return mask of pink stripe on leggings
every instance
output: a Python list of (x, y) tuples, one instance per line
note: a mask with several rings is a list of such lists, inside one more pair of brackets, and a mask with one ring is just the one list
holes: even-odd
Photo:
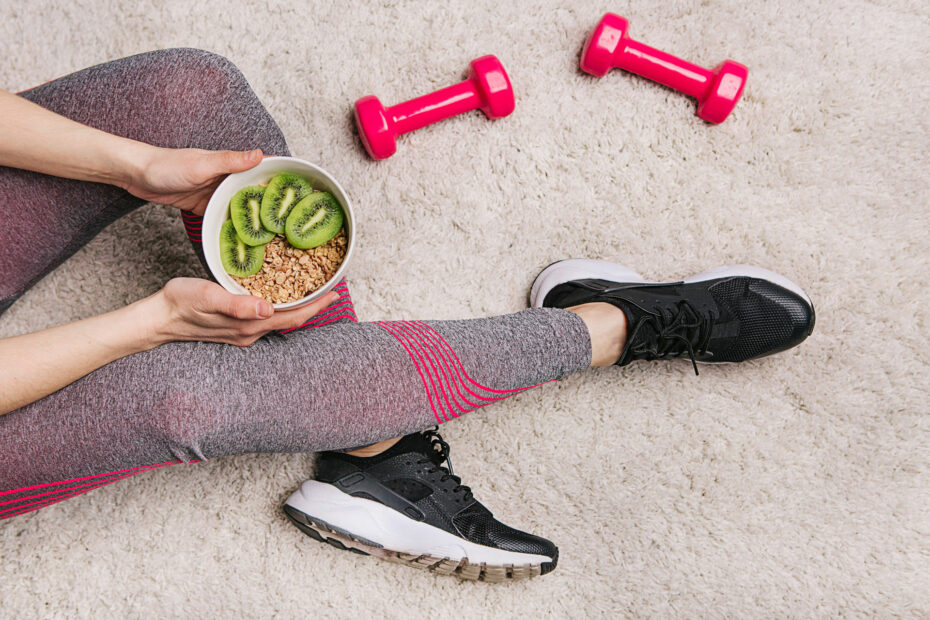
[[(420, 358), (424, 365), (424, 371), (434, 380), (433, 384), (434, 394), (442, 412), (447, 421), (450, 419), (449, 414), (454, 418), (459, 415), (449, 402), (446, 385), (444, 384), (443, 379), (434, 362), (432, 353), (429, 348), (424, 346), (422, 342), (409, 332), (405, 321), (390, 321), (391, 326), (400, 333), (420, 356)], [(442, 404), (445, 400), (446, 409), (442, 410)], [(445, 414), (447, 410), (449, 415)]]
[[(75, 487), (68, 487), (52, 492), (54, 494), (65, 493), (67, 494), (59, 497), (48, 497), (35, 501), (15, 506), (11, 506), (0, 510), (0, 518), (3, 518), (31, 510), (35, 510), (44, 506), (66, 498), (81, 494), (123, 478), (133, 476), (143, 471), (138, 471), (118, 475), (114, 477), (105, 478), (86, 485), (81, 485), (81, 488)], [(28, 508), (30, 510), (22, 510)]]
[[(451, 386), (454, 391), (453, 398), (457, 395), (460, 400), (467, 404), (462, 408), (467, 412), (483, 405), (483, 403), (475, 403), (468, 399), (462, 392), (461, 387), (463, 387), (457, 375), (457, 371), (450, 361), (428, 336), (424, 331), (418, 328), (411, 322), (407, 326), (420, 336), (421, 340), (427, 343), (438, 357), (443, 367), (448, 373), (448, 378), (447, 383)], [(470, 394), (480, 400), (485, 398), (472, 392)], [(469, 392), (466, 387), (466, 392)]]
[[(481, 406), (508, 398), (516, 394), (536, 386), (532, 386), (507, 390), (495, 390), (487, 387), (474, 381), (470, 378), (465, 370), (463, 365), (455, 353), (445, 340), (438, 336), (427, 324), (419, 323), (426, 332), (432, 336), (431, 343), (432, 341), (439, 351), (447, 351), (455, 360), (454, 364), (450, 358), (450, 362), (455, 370), (457, 381), (459, 385), (474, 397), (486, 401), (479, 406)], [(464, 376), (477, 389), (499, 394), (503, 396), (488, 396), (474, 392), (462, 377)]]
[[(462, 406), (455, 400), (455, 395), (452, 391), (453, 382), (450, 377), (444, 364), (441, 363), (435, 350), (429, 346), (409, 322), (396, 322), (395, 326), (402, 331), (417, 343), (426, 356), (439, 382), (443, 397), (450, 412), (456, 417), (463, 413), (467, 413), (471, 410)], [(452, 396), (452, 403), (450, 402), (450, 395)], [(434, 366), (433, 362), (434, 358), (436, 362)], [(438, 365), (439, 371), (435, 370)], [(451, 403), (455, 404), (454, 409)]]
[[(479, 394), (469, 388), (462, 379), (460, 373), (465, 373), (460, 362), (458, 366), (454, 365), (456, 380), (454, 384), (457, 388), (460, 386), (465, 389), (468, 393), (478, 399), (485, 401), (479, 404), (475, 404), (475, 407), (480, 407), (509, 397), (527, 388), (519, 388), (508, 393), (497, 391), (497, 393), (504, 393), (504, 396), (495, 397)], [(443, 347), (433, 338), (428, 338), (424, 336), (437, 351), (442, 351)], [(424, 327), (423, 332), (435, 334), (435, 331), (427, 331)], [(483, 386), (480, 386), (481, 389), (488, 389)], [(425, 327), (425, 324), (419, 324)], [(456, 360), (458, 361), (457, 355)]]
[[(85, 482), (81, 484), (59, 488), (32, 495), (25, 496), (10, 500), (0, 502), (0, 506), (22, 502), (29, 499), (35, 499), (60, 493), (71, 490), (92, 486), (98, 484), (102, 481), (108, 480), (115, 475), (133, 475), (150, 469), (159, 467), (159, 464), (142, 467), (125, 474), (112, 473), (108, 474), (104, 474), (89, 482)], [(0, 509), (1, 512), (8, 509)]]
[[(469, 389), (467, 385), (462, 384), (466, 391), (476, 397), (485, 401), (478, 404), (474, 404), (475, 409), (486, 406), (500, 400), (507, 398), (530, 388), (518, 388), (510, 391), (511, 393), (498, 397), (490, 397), (477, 394), (470, 389)], [(435, 339), (422, 336), (429, 342), (431, 346), (435, 347), (438, 352), (443, 348), (437, 343)], [(423, 326), (423, 331), (425, 332), (428, 326), (421, 322), (413, 322)], [(458, 389), (459, 382), (452, 384)], [(448, 346), (448, 344), (443, 338), (442, 342)], [(435, 330), (429, 330), (434, 334), (435, 334)], [(483, 385), (481, 389), (486, 389)], [(441, 338), (437, 334), (437, 338)], [(451, 347), (447, 348), (451, 351)], [(465, 372), (463, 368), (461, 372)]]
[(51, 498), (41, 502), (36, 502), (37, 505), (25, 508), (21, 507), (14, 507), (12, 512), (4, 512), (0, 513), (0, 520), (6, 519), (38, 510), (45, 507), (85, 493), (117, 481), (124, 478), (133, 476), (140, 472), (124, 474), (95, 484), (89, 488), (71, 492), (63, 496), (56, 498)]
[[(536, 385), (506, 390), (498, 390), (484, 385), (474, 380), (466, 371), (460, 359), (448, 342), (426, 323), (418, 321), (384, 321), (372, 323), (391, 333), (401, 344), (408, 353), (423, 381), (429, 402), (438, 422), (442, 422), (437, 412), (437, 406), (447, 421), (446, 408), (453, 417), (470, 411), (462, 402), (474, 408), (482, 407), (538, 386)], [(500, 395), (490, 396), (476, 393), (468, 384), (476, 389)], [(476, 403), (466, 398), (461, 389), (480, 401)], [(446, 409), (442, 405), (444, 400)]]
[(497, 390), (483, 385), (473, 380), (468, 374), (460, 360), (446, 340), (427, 324), (420, 321), (413, 322), (422, 326), (436, 337), (444, 348), (449, 351), (456, 361), (458, 366), (468, 381), (478, 388), (494, 393), (511, 395), (534, 388), (549, 382), (549, 381), (529, 386), (507, 390)]
[[(176, 460), (96, 475), (78, 478), (72, 480), (33, 486), (3, 492), (3, 494), (15, 493), (32, 489), (54, 486), (71, 482), (87, 480), (94, 480), (90, 483), (56, 490), (50, 493), (55, 494), (65, 491), (66, 495), (59, 497), (48, 497), (42, 500), (18, 506), (11, 506), (0, 511), (0, 520), (27, 513), (109, 484), (125, 478), (139, 474), (150, 470), (172, 465), (181, 464), (180, 460)], [(197, 458), (185, 464), (202, 462)], [(21, 498), (13, 502), (31, 498)]]
[(346, 301), (342, 302), (339, 302), (326, 308), (325, 311), (312, 317), (307, 321), (299, 326), (282, 331), (282, 333), (286, 333), (309, 326), (314, 323), (330, 317), (334, 314), (347, 310), (350, 305), (351, 307), (351, 301)]
[(342, 294), (334, 303), (327, 307), (320, 313), (311, 317), (307, 322), (308, 323), (323, 319), (339, 310), (344, 308), (349, 310), (353, 310), (353, 303), (347, 294)]
[(460, 388), (464, 388), (464, 390), (479, 400), (488, 400), (484, 396), (476, 394), (468, 389), (461, 380), (458, 374), (458, 369), (454, 367), (450, 360), (436, 344), (436, 343), (424, 329), (414, 327), (412, 324), (410, 329), (414, 329), (436, 352), (441, 359), (444, 367), (448, 369), (448, 373), (451, 378), (449, 382), (453, 387), (459, 398), (473, 408), (479, 407), (487, 403), (474, 403), (467, 399), (462, 393)]
[(320, 321), (340, 312), (352, 310), (352, 301), (347, 299), (343, 301), (341, 300), (332, 305), (327, 307), (324, 311), (312, 317), (304, 324), (309, 324)]
[(410, 357), (415, 367), (423, 382), (428, 401), (438, 424), (443, 422), (433, 403), (433, 398), (431, 393), (429, 384), (414, 354), (406, 344), (402, 338), (383, 322), (374, 322), (373, 324), (383, 329), (392, 335), (403, 347)]
[[(319, 328), (344, 318), (347, 318), (355, 322), (358, 320), (353, 315), (348, 313), (344, 313), (333, 317), (326, 321), (318, 324), (309, 324), (303, 327), (309, 329)], [(301, 329), (300, 327), (293, 329)]]
[(348, 318), (354, 322), (357, 322), (357, 318), (351, 305), (351, 302), (347, 302), (348, 306), (337, 309), (330, 313), (323, 315), (317, 316), (313, 319), (299, 326), (282, 331), (281, 333), (290, 333), (288, 332), (304, 329), (310, 329), (324, 326), (343, 318)]
[(419, 346), (399, 330), (394, 321), (387, 321), (379, 326), (391, 332), (401, 343), (405, 345), (419, 371), (428, 379), (427, 392), (432, 406), (435, 399), (434, 414), (437, 409), (442, 416), (442, 421), (447, 421), (450, 419), (445, 410), (443, 410), (442, 403), (439, 397), (439, 391), (436, 386), (438, 380), (434, 378), (426, 364), (424, 355)]
[[(57, 482), (47, 483), (5, 491), (0, 491), (0, 495), (5, 495), (65, 484), (109, 476), (115, 474), (129, 472), (153, 467), (153, 465), (146, 465), (137, 467), (94, 475), (81, 477)], [(156, 464), (154, 466), (172, 465), (181, 463), (177, 460)]]

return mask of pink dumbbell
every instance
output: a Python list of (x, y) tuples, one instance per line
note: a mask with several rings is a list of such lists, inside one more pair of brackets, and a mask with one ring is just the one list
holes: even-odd
[(462, 113), (479, 108), (490, 119), (505, 117), (513, 111), (515, 103), (512, 87), (506, 72), (498, 59), (491, 54), (471, 61), (467, 80), (432, 93), (386, 108), (373, 94), (362, 98), (355, 103), (355, 117), (360, 137), (368, 153), (375, 159), (383, 159), (395, 154), (397, 136)]
[(744, 65), (727, 59), (711, 71), (627, 38), (628, 20), (615, 14), (607, 13), (587, 40), (583, 49), (580, 66), (583, 71), (602, 78), (614, 66), (623, 69), (682, 92), (698, 100), (696, 115), (712, 124), (724, 121), (736, 104), (744, 89), (748, 71)]

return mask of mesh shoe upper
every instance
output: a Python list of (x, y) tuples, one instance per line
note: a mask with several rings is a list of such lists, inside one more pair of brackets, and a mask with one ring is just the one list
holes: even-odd
[(812, 333), (815, 320), (814, 308), (804, 299), (788, 290), (765, 280), (746, 278), (730, 278), (714, 282), (709, 288), (716, 302), (737, 320), (740, 326), (739, 335), (728, 348), (716, 355), (717, 361), (741, 361), (775, 353), (796, 346)]
[(461, 484), (461, 479), (452, 473), (448, 446), (434, 430), (406, 436), (384, 453), (366, 459), (336, 452), (325, 452), (320, 455), (316, 480), (332, 484), (347, 494), (382, 503), (417, 521), (421, 521), (477, 544), (520, 553), (543, 555), (552, 558), (552, 562), (542, 564), (541, 571), (545, 573), (555, 569), (558, 553), (556, 546), (548, 540), (510, 527), (495, 519), (490, 511), (474, 498), (470, 488)]

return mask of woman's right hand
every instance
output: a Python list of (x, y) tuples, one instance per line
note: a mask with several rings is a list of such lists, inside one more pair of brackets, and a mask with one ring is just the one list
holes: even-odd
[(152, 348), (167, 342), (183, 340), (219, 342), (240, 346), (249, 346), (268, 332), (298, 327), (323, 310), (339, 297), (337, 293), (331, 292), (314, 302), (293, 310), (275, 312), (272, 304), (258, 297), (232, 294), (216, 283), (196, 278), (177, 278), (169, 281), (160, 292), (143, 301), (146, 323), (151, 331), (148, 338)]

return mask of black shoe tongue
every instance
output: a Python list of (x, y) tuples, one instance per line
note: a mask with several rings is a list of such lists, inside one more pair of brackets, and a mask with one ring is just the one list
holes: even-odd
[(642, 325), (635, 335), (635, 338), (631, 338), (633, 330), (639, 322), (641, 318), (649, 314), (634, 304), (630, 304), (620, 300), (610, 299), (611, 303), (623, 312), (626, 318), (627, 332), (627, 340), (620, 357), (616, 364), (622, 366), (629, 364), (633, 359), (633, 351), (648, 343), (658, 335), (653, 325)]
[(405, 453), (414, 452), (426, 455), (432, 455), (434, 452), (431, 441), (426, 437), (420, 433), (415, 433), (404, 436), (393, 448), (398, 448), (398, 453)]
[(399, 441), (384, 452), (378, 455), (380, 461), (396, 455), (414, 453), (421, 454), (435, 460), (436, 451), (432, 448), (432, 442), (426, 437), (420, 433), (414, 433), (402, 437)]
[(627, 347), (632, 351), (646, 350), (647, 351), (651, 350), (655, 347), (656, 340), (660, 337), (655, 325), (650, 322), (644, 322), (635, 333), (635, 335), (631, 334), (636, 325), (628, 329), (628, 340)]

